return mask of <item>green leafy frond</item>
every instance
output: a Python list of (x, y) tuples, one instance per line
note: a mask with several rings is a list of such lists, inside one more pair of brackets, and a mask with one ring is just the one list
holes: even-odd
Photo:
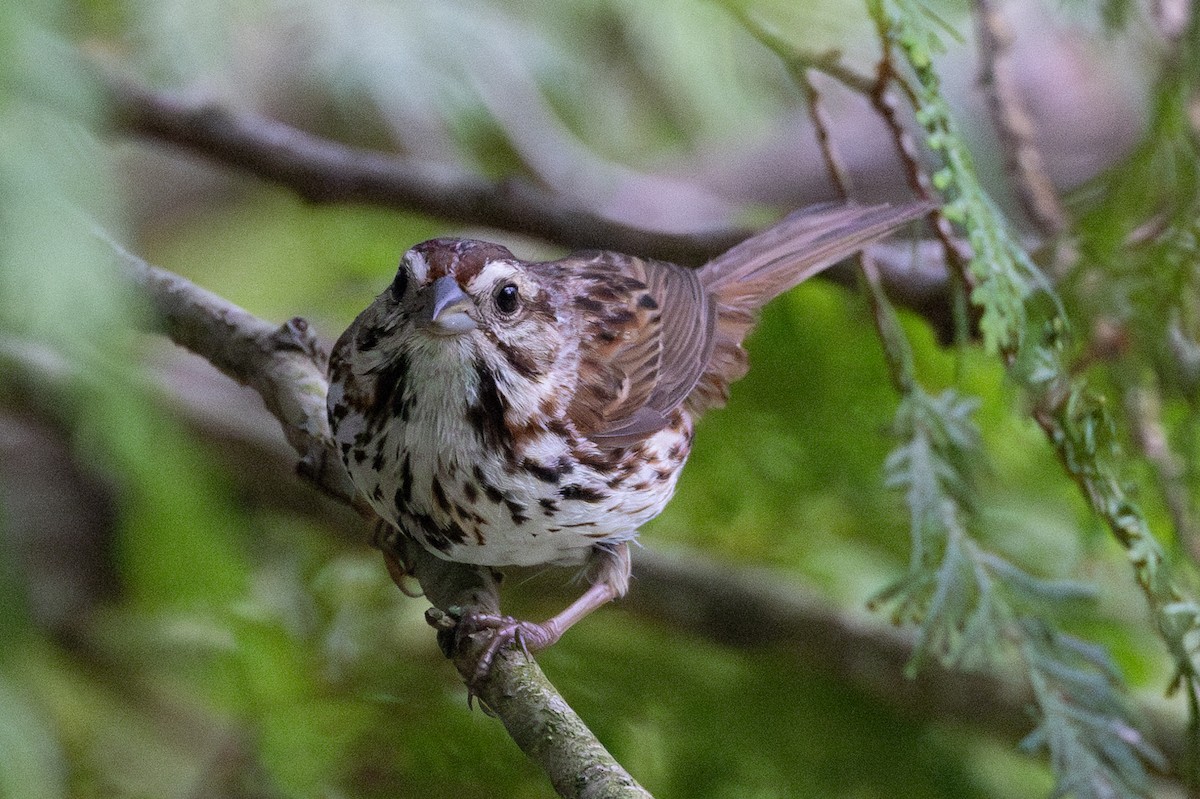
[(1078, 193), (1083, 263), (1076, 280), (1080, 287), (1077, 314), (1090, 322), (1128, 329), (1127, 345), (1152, 367), (1157, 384), (1169, 394), (1194, 403), (1197, 383), (1179, 349), (1180, 342), (1194, 347), (1200, 336), (1200, 156), (1193, 121), (1195, 96), (1200, 89), (1200, 23), (1194, 15), (1190, 27), (1184, 31), (1177, 55), (1164, 63), (1150, 102), (1148, 129), (1131, 154)]
[(1120, 689), (1119, 677), (1107, 655), (1095, 646), (1063, 634), (1033, 619), (1022, 619), (1022, 653), (1041, 714), (1039, 725), (1021, 744), (1028, 751), (1045, 750), (1050, 756), (1057, 778), (1054, 797), (1071, 795), (1079, 799), (1105, 799), (1116, 796), (1148, 796), (1151, 790), (1145, 762), (1164, 768), (1163, 758), (1124, 717), (1112, 714), (1113, 707), (1120, 707), (1128, 717), (1127, 701)]
[(917, 76), (917, 97), (916, 120), (927, 130), (926, 145), (942, 158), (943, 167), (932, 178), (934, 185), (949, 195), (942, 211), (948, 219), (965, 227), (973, 254), (969, 263), (972, 301), (983, 310), (979, 325), (988, 352), (1014, 352), (1020, 347), (1026, 328), (1026, 301), (1036, 290), (1047, 288), (1043, 278), (978, 180), (973, 157), (963, 139), (941, 89), (941, 81), (933, 65), (933, 57), (944, 49), (939, 32), (945, 25), (931, 26), (929, 9), (914, 0), (899, 0), (887, 3), (882, 0), (868, 0), (868, 6), (887, 42), (900, 48)]
[[(1037, 700), (1040, 721), (1028, 740), (1029, 748), (1047, 748), (1056, 776), (1056, 794), (1145, 796), (1148, 785), (1143, 761), (1157, 758), (1129, 719), (1117, 671), (1100, 648), (1062, 634), (1047, 620), (1065, 605), (1092, 598), (1091, 588), (1077, 582), (1041, 579), (981, 547), (970, 530), (978, 503), (975, 464), (980, 458), (981, 438), (972, 417), (978, 403), (951, 390), (932, 396), (916, 380), (909, 344), (895, 323), (894, 313), (878, 286), (868, 279), (875, 322), (894, 384), (902, 394), (892, 429), (898, 443), (884, 462), (885, 484), (905, 495), (912, 540), (909, 570), (872, 600), (873, 606), (890, 605), (895, 623), (914, 625), (918, 634), (910, 674), (931, 656), (951, 666), (973, 668), (989, 663), (1005, 647), (1020, 652)], [(904, 53), (917, 78), (914, 100), (917, 119), (927, 132), (927, 145), (942, 158), (943, 168), (932, 177), (935, 186), (951, 195), (943, 213), (966, 229), (972, 253), (963, 282), (971, 287), (971, 301), (981, 309), (980, 328), (986, 349), (1001, 355), (1021, 384), (1073, 417), (1073, 424), (1060, 428), (1059, 452), (1092, 480), (1103, 470), (1096, 453), (1113, 445), (1112, 424), (1103, 407), (1062, 367), (1069, 325), (1061, 301), (1029, 257), (978, 180), (973, 160), (941, 92), (932, 57), (941, 51), (944, 24), (914, 0), (866, 0), (884, 43), (886, 59), (895, 47)], [(791, 52), (742, 15), (742, 22), (803, 81), (808, 70), (822, 68), (812, 58)], [(1038, 326), (1031, 320), (1049, 317), (1046, 336), (1029, 335)]]
[[(993, 660), (1002, 648), (1010, 644), (1020, 655), (1037, 702), (1038, 725), (1022, 744), (1029, 751), (1047, 750), (1056, 776), (1055, 796), (1073, 795), (1077, 798), (1150, 795), (1145, 762), (1160, 764), (1161, 758), (1132, 722), (1119, 673), (1102, 648), (1059, 631), (1047, 619), (1067, 605), (1092, 599), (1092, 588), (1074, 581), (1041, 579), (980, 546), (971, 535), (969, 506), (976, 501), (970, 458), (978, 449), (979, 436), (971, 419), (972, 402), (949, 391), (932, 398), (918, 388), (901, 400), (895, 431), (900, 441), (886, 463), (886, 483), (904, 492), (912, 520), (913, 556), (909, 572), (874, 599), (891, 605), (896, 622), (913, 623), (917, 629), (917, 646), (910, 673), (931, 656), (953, 667), (975, 668)], [(1194, 608), (1179, 607), (1178, 614), (1187, 619)]]
[[(1156, 620), (1156, 626), (1175, 662), (1180, 684), (1187, 688), (1191, 710), (1197, 708), (1195, 648), (1187, 643), (1200, 635), (1193, 609), (1198, 602), (1172, 574), (1166, 554), (1126, 484), (1108, 401), (1086, 378), (1075, 373), (1068, 358), (1071, 331), (1063, 305), (1032, 264), (980, 183), (942, 92), (931, 60), (939, 45), (938, 33), (925, 20), (922, 6), (914, 0), (871, 0), (870, 6), (886, 45), (901, 51), (916, 76), (919, 89), (914, 99), (918, 121), (926, 128), (928, 146), (941, 157), (943, 166), (933, 182), (951, 195), (946, 215), (964, 227), (974, 252), (968, 269), (975, 286), (970, 297), (982, 312), (981, 329), (986, 347), (1002, 355), (1011, 375), (1029, 394), (1034, 418), (1052, 444), (1064, 468), (1124, 548)], [(1172, 179), (1173, 191), (1194, 185), (1195, 157), (1179, 158), (1173, 134), (1184, 117), (1170, 99), (1182, 96), (1172, 88), (1183, 78), (1168, 82), (1165, 98), (1159, 97), (1158, 152), (1183, 180)], [(1094, 737), (1051, 737), (1052, 759), (1057, 768), (1078, 767), (1084, 759), (1061, 754), (1076, 741), (1084, 741), (1094, 756), (1102, 742)], [(1035, 296), (1048, 299), (1053, 308), (1049, 322), (1034, 323)], [(1078, 792), (1083, 783), (1060, 771), (1060, 784)], [(1187, 63), (1199, 48), (1185, 48), (1181, 61)], [(1043, 713), (1058, 712), (1058, 705), (1042, 703)], [(1199, 39), (1200, 24), (1193, 21), (1190, 34)], [(1029, 335), (1043, 325), (1047, 335)], [(1179, 219), (1178, 206), (1168, 218)]]

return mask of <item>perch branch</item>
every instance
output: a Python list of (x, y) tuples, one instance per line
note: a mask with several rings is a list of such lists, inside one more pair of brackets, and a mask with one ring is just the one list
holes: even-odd
[[(231, 378), (256, 390), (301, 458), (302, 471), (328, 493), (354, 505), (354, 492), (334, 453), (325, 410), (327, 356), (324, 348), (301, 319), (294, 319), (277, 328), (179, 276), (157, 268), (118, 248), (134, 282), (144, 291), (170, 339), (206, 359)], [(515, 652), (498, 657), (488, 676), (473, 687), (481, 702), (499, 718), (520, 748), (545, 771), (562, 797), (644, 799), (649, 796), (602, 746), (532, 661)], [(499, 603), (495, 583), (488, 571), (446, 562), (422, 553), (413, 553), (414, 573), (426, 595), (445, 612), (454, 607), (496, 612)], [(460, 673), (471, 673), (475, 662), (468, 651), (453, 658)]]

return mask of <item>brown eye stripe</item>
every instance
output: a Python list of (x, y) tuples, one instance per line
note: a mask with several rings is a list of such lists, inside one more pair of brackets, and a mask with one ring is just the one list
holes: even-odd
[(535, 379), (543, 375), (544, 371), (539, 365), (536, 359), (528, 352), (520, 347), (499, 339), (494, 336), (489, 336), (505, 359), (508, 364), (522, 377), (526, 379)]

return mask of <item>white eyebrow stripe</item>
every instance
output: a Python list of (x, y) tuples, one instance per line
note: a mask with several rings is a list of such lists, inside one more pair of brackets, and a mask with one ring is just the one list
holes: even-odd
[(512, 279), (516, 277), (518, 273), (516, 265), (509, 261), (497, 260), (488, 262), (471, 281), (470, 288), (477, 290), (494, 284), (504, 278)]
[(414, 250), (410, 250), (405, 254), (404, 259), (408, 264), (411, 271), (413, 279), (419, 284), (423, 284), (427, 278), (428, 270), (428, 263), (422, 254)]

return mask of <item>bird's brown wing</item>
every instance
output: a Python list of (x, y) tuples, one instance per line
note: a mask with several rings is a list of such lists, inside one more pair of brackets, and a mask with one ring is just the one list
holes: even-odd
[(629, 446), (666, 427), (670, 413), (681, 404), (701, 376), (712, 352), (717, 309), (694, 271), (668, 263), (611, 253), (585, 253), (572, 256), (572, 298), (581, 328), (579, 385), (567, 413), (581, 433), (603, 448)]
[(698, 270), (699, 281), (716, 303), (718, 314), (712, 354), (694, 391), (687, 397), (687, 409), (697, 415), (712, 407), (724, 405), (730, 384), (745, 374), (748, 363), (742, 343), (764, 304), (815, 274), (892, 233), (896, 229), (930, 212), (934, 206), (926, 202), (913, 202), (898, 206), (880, 205), (833, 204), (807, 207), (788, 215), (773, 226), (725, 252)]
[(567, 413), (579, 430), (601, 447), (631, 446), (668, 425), (668, 415), (685, 401), (694, 414), (724, 402), (729, 384), (745, 373), (746, 356), (741, 344), (759, 309), (773, 297), (931, 210), (930, 204), (920, 202), (899, 206), (828, 205), (803, 209), (735, 247), (698, 270), (614, 253), (579, 253), (555, 265), (568, 273), (582, 333), (579, 385)]

